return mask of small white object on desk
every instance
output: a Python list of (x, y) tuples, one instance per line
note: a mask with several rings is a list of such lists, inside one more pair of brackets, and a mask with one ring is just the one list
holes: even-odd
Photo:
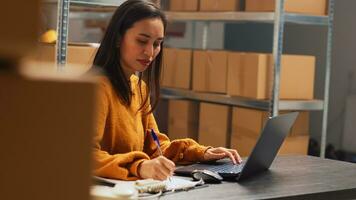
[(172, 177), (171, 177), (170, 181), (166, 180), (165, 182), (166, 186), (166, 191), (173, 191), (184, 190), (188, 190), (193, 188), (197, 186), (199, 186), (204, 184), (204, 182), (203, 180), (197, 181), (191, 181), (186, 179), (180, 178), (174, 176)]
[(91, 190), (91, 195), (93, 199), (94, 200), (131, 200), (138, 199), (138, 190), (137, 190), (132, 182), (122, 182), (116, 184), (115, 187), (101, 186), (93, 186)]

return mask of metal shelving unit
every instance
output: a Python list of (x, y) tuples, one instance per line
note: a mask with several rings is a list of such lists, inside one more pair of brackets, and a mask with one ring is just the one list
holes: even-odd
[[(190, 90), (161, 88), (162, 98), (171, 99), (186, 99), (220, 104), (227, 105), (237, 106), (251, 108), (263, 110), (268, 110), (270, 103), (268, 100), (259, 100), (242, 97), (226, 95), (224, 94), (218, 94), (199, 92), (195, 92)], [(296, 100), (298, 101), (290, 100), (283, 100), (279, 102), (279, 106), (280, 110), (300, 110), (319, 111), (323, 109), (324, 102), (321, 100)]]
[[(274, 28), (273, 49), (274, 67), (272, 95), (270, 102), (266, 100), (259, 100), (237, 97), (233, 97), (226, 95), (203, 93), (173, 89), (163, 89), (162, 93), (165, 98), (174, 98), (200, 101), (253, 108), (270, 111), (270, 117), (277, 116), (280, 110), (295, 110), (322, 111), (323, 115), (320, 157), (324, 158), (325, 154), (327, 127), (328, 106), (330, 79), (331, 57), (334, 10), (334, 0), (329, 0), (328, 16), (316, 16), (286, 13), (283, 10), (285, 0), (276, 0), (275, 12), (200, 12), (196, 13), (184, 12), (167, 12), (168, 19), (176, 21), (195, 21), (204, 22), (203, 35), (203, 49), (207, 48), (208, 28), (210, 21), (233, 22), (274, 23)], [(325, 85), (324, 90), (324, 96), (323, 100), (300, 101), (292, 101), (279, 100), (280, 76), (280, 66), (283, 49), (284, 26), (287, 22), (295, 24), (324, 26), (328, 26), (326, 65)]]
[[(168, 19), (172, 21), (185, 21), (204, 22), (203, 35), (202, 34), (203, 45), (203, 49), (207, 49), (208, 28), (211, 21), (246, 23), (246, 22), (261, 23), (274, 23), (273, 55), (274, 61), (274, 73), (272, 97), (270, 101), (266, 100), (258, 100), (218, 94), (202, 93), (184, 90), (163, 88), (162, 93), (163, 98), (176, 99), (184, 99), (209, 102), (214, 103), (252, 108), (270, 111), (270, 116), (274, 116), (278, 115), (279, 110), (298, 110), (319, 111), (323, 112), (321, 147), (321, 158), (325, 157), (326, 136), (328, 111), (331, 59), (331, 54), (333, 30), (334, 6), (334, 0), (329, 0), (328, 16), (316, 16), (284, 13), (283, 6), (285, 0), (276, 0), (276, 7), (275, 12), (166, 12)], [(324, 96), (323, 100), (300, 101), (284, 100), (279, 100), (280, 72), (280, 62), (283, 49), (284, 24), (291, 23), (306, 25), (328, 26), (327, 40), (326, 71), (325, 79)], [(63, 24), (65, 19), (63, 10), (68, 12), (69, 17), (69, 9), (66, 10), (66, 2), (70, 2), (71, 10), (80, 11), (111, 12), (124, 1), (113, 2), (109, 0), (82, 1), (76, 0), (58, 0), (59, 22)], [(58, 44), (62, 44), (62, 47), (57, 49), (58, 53), (63, 56), (57, 57), (59, 63), (66, 63), (66, 57), (62, 52), (66, 52), (67, 43), (64, 39), (63, 35), (67, 29), (63, 26), (58, 26)], [(92, 13), (87, 16), (95, 17)], [(109, 16), (110, 14), (104, 15)]]

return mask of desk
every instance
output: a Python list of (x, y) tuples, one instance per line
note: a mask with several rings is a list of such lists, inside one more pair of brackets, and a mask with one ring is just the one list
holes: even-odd
[(273, 163), (269, 171), (251, 178), (241, 183), (231, 182), (223, 182), (222, 184), (210, 185), (204, 188), (196, 189), (185, 192), (179, 192), (165, 195), (161, 199), (183, 200), (194, 199), (213, 199), (217, 200), (234, 199), (338, 199), (356, 199), (356, 164), (337, 161), (308, 156), (278, 156)]

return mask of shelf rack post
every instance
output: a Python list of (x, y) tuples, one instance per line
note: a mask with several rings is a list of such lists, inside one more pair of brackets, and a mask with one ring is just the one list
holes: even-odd
[(203, 24), (202, 42), (202, 49), (205, 50), (208, 48), (208, 44), (209, 32), (210, 22), (208, 21), (204, 21)]
[[(191, 27), (192, 31), (191, 36), (192, 34), (191, 45), (192, 49), (195, 49), (193, 50), (197, 49), (196, 40), (196, 31), (197, 23), (196, 21), (192, 21), (191, 23), (192, 29)], [(187, 23), (186, 24), (187, 26)]]
[(68, 32), (69, 20), (69, 14), (70, 0), (58, 0), (58, 7), (57, 28), (57, 34), (58, 32), (56, 47), (56, 63), (59, 70), (63, 68), (66, 63), (67, 55)]
[(277, 0), (276, 2), (275, 9), (274, 28), (273, 49), (273, 59), (274, 63), (273, 74), (272, 95), (270, 105), (270, 117), (273, 117), (278, 115), (279, 111), (279, 97), (280, 81), (281, 63), (281, 59), (283, 48), (284, 23), (285, 22), (284, 11), (284, 0)]
[(329, 0), (328, 17), (328, 28), (327, 39), (326, 60), (326, 66), (325, 79), (324, 98), (323, 111), (322, 126), (321, 139), (320, 152), (320, 156), (321, 158), (325, 158), (326, 143), (327, 137), (328, 112), (329, 96), (330, 81), (331, 67), (332, 45), (333, 30), (334, 12), (334, 0)]

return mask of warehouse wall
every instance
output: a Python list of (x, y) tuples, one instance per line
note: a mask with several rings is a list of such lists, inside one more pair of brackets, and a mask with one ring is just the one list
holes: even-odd
[(330, 111), (331, 115), (330, 119), (335, 121), (332, 121), (329, 134), (331, 138), (339, 132), (342, 133), (341, 138), (341, 146), (344, 150), (356, 152), (356, 141), (355, 137), (356, 123), (356, 97), (356, 59), (355, 55), (356, 49), (356, 25), (353, 20), (356, 16), (354, 11), (356, 7), (356, 1), (352, 0), (345, 0), (341, 1), (337, 1), (336, 4), (335, 33), (334, 51), (333, 58), (333, 63), (335, 66), (332, 71), (332, 84), (331, 88), (332, 94), (331, 109)]
[[(198, 48), (198, 49), (202, 48), (202, 39), (204, 23), (200, 22), (196, 22), (195, 25), (195, 34), (193, 30), (194, 26), (192, 22), (187, 22), (185, 28), (184, 36), (180, 37), (167, 37), (165, 40), (165, 45), (169, 47), (169, 46), (177, 48)], [(207, 26), (209, 27), (208, 32), (208, 37), (207, 48), (210, 49), (223, 49), (224, 47), (224, 24), (219, 22), (212, 22)], [(193, 34), (195, 35), (193, 39)]]

